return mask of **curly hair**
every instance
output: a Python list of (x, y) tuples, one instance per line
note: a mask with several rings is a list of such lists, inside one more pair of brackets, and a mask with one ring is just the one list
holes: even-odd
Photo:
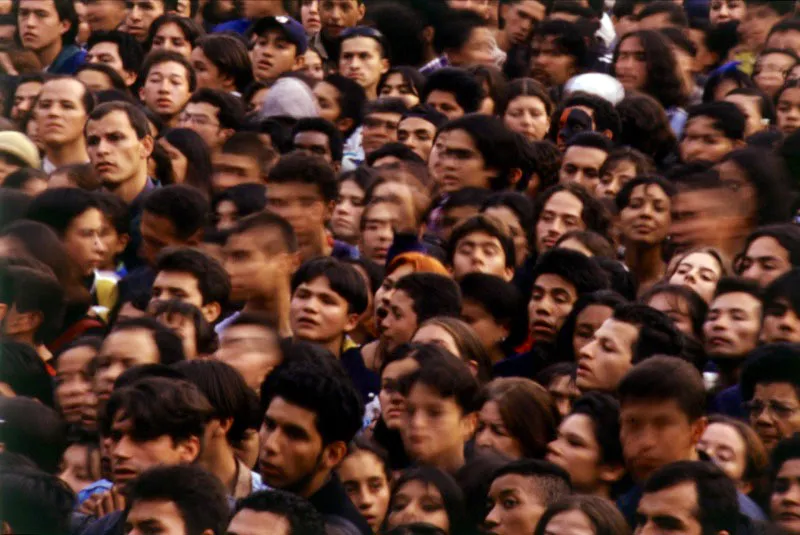
[(664, 109), (654, 97), (643, 93), (634, 93), (627, 96), (618, 104), (616, 108), (621, 120), (621, 132), (617, 140), (620, 145), (629, 146), (653, 157), (654, 161), (660, 162), (673, 152), (677, 144), (677, 139), (670, 126), (669, 120)]
[(642, 90), (657, 99), (664, 108), (684, 105), (688, 99), (683, 87), (675, 56), (666, 37), (657, 31), (642, 30), (628, 34), (621, 39), (614, 53), (613, 65), (615, 69), (619, 55), (619, 51), (624, 40), (636, 37), (644, 50), (647, 75), (647, 80)]

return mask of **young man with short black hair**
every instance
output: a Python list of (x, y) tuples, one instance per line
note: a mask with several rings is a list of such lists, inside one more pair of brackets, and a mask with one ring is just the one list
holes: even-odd
[(284, 16), (267, 16), (256, 20), (250, 32), (254, 38), (251, 45), (250, 54), (254, 77), (256, 81), (272, 83), (285, 73), (302, 69), (305, 64), (305, 53), (308, 47), (308, 42), (303, 26), (293, 18)]
[(451, 11), (441, 26), (437, 28), (433, 40), (433, 46), (440, 56), (420, 68), (420, 72), (424, 75), (430, 75), (443, 68), (451, 66), (467, 68), (476, 65), (491, 65), (493, 60), (495, 41), (487, 20), (473, 11), (466, 9), (457, 9)]
[(94, 63), (107, 65), (115, 70), (123, 79), (129, 88), (136, 80), (144, 59), (144, 53), (139, 42), (128, 33), (116, 30), (92, 32), (86, 46), (87, 51), (86, 62), (90, 64)]
[(454, 278), (459, 281), (468, 274), (477, 272), (491, 274), (507, 281), (512, 279), (516, 263), (514, 244), (508, 233), (507, 228), (498, 221), (483, 215), (477, 215), (467, 220), (455, 228), (447, 243), (448, 259), (450, 263)]
[(610, 140), (604, 135), (593, 132), (583, 132), (573, 136), (567, 143), (559, 173), (559, 183), (575, 183), (585, 187), (593, 196), (600, 179), (600, 170), (613, 146)]
[(221, 145), (220, 149), (212, 154), (213, 173), (212, 178), (212, 190), (217, 194), (231, 187), (244, 183), (263, 184), (267, 181), (268, 170), (275, 159), (275, 153), (264, 144), (256, 132), (235, 132)]
[(546, 18), (548, 0), (511, 0), (500, 6), (503, 12), (504, 28), (497, 34), (498, 45), (501, 49), (507, 52), (513, 47), (527, 44), (535, 27)]
[(746, 118), (736, 105), (730, 102), (722, 101), (699, 104), (688, 109), (688, 117), (679, 146), (681, 160), (685, 163), (693, 163), (701, 160), (716, 163), (730, 152), (744, 145), (744, 135), (746, 124)]
[(397, 141), (404, 144), (410, 148), (426, 162), (428, 161), (436, 135), (437, 129), (447, 121), (447, 117), (430, 106), (424, 104), (420, 104), (405, 112), (398, 125), (397, 134)]
[(590, 66), (592, 59), (588, 43), (581, 28), (578, 24), (562, 20), (545, 20), (537, 28), (531, 43), (530, 63), (532, 76), (549, 88), (560, 88), (571, 78), (580, 73)]
[(346, 77), (355, 81), (364, 88), (368, 101), (374, 100), (378, 97), (377, 88), (382, 77), (389, 69), (390, 65), (388, 55), (388, 40), (376, 29), (364, 26), (357, 26), (345, 30), (341, 33), (338, 71)]
[(462, 69), (451, 67), (446, 67), (433, 73), (428, 77), (420, 95), (420, 101), (444, 115), (450, 120), (458, 118), (464, 115), (478, 111), (485, 95), (483, 89), (474, 76)]
[(32, 52), (36, 57), (45, 72), (56, 74), (72, 75), (83, 62), (85, 54), (74, 42), (78, 32), (79, 19), (72, 0), (17, 0), (12, 6), (17, 20), (18, 36), (23, 48)]
[(212, 154), (216, 153), (222, 146), (241, 126), (244, 121), (245, 111), (240, 98), (222, 91), (208, 88), (200, 88), (192, 94), (182, 111), (178, 121), (178, 127), (192, 129), (201, 136)]
[(155, 190), (144, 199), (140, 230), (142, 238), (141, 257), (148, 265), (153, 266), (159, 252), (167, 246), (195, 246), (200, 243), (207, 223), (209, 204), (202, 192), (195, 188), (180, 184), (175, 184)]
[[(253, 494), (237, 502), (234, 512), (228, 527), (228, 535), (325, 535), (325, 523), (319, 512), (305, 499), (297, 495), (279, 490), (265, 490)], [(281, 531), (274, 531), (276, 517), (281, 520), (280, 524)]]
[(800, 269), (794, 268), (775, 279), (763, 290), (763, 322), (760, 338), (761, 343), (800, 343)]
[(159, 16), (177, 10), (178, 0), (126, 0), (126, 17), (124, 25), (125, 31), (133, 35), (140, 43), (145, 43), (148, 37), (150, 28), (153, 23)]
[(141, 85), (139, 89), (139, 97), (145, 106), (162, 120), (166, 126), (173, 127), (177, 126), (179, 115), (184, 108), (196, 86), (196, 74), (189, 61), (180, 53), (170, 50), (156, 50), (147, 56), (141, 68), (139, 79)]
[(321, 30), (311, 38), (310, 45), (320, 56), (324, 63), (334, 67), (339, 57), (340, 35), (346, 30), (357, 26), (364, 18), (366, 11), (366, 6), (364, 0), (328, 0), (320, 2), (319, 9)]
[(362, 145), (366, 157), (387, 143), (398, 141), (398, 127), (403, 114), (408, 110), (403, 99), (391, 97), (381, 97), (364, 105), (363, 111), (362, 134)]

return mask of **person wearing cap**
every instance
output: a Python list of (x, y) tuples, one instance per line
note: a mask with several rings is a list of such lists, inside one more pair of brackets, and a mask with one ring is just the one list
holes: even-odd
[(254, 78), (258, 81), (265, 82), (272, 82), (284, 73), (302, 69), (305, 63), (304, 55), (308, 47), (308, 43), (303, 26), (293, 18), (284, 16), (264, 17), (255, 22), (252, 30), (255, 40), (250, 53), (253, 69)]
[(10, 131), (0, 132), (0, 184), (9, 174), (23, 168), (39, 168), (41, 164), (39, 153), (37, 148), (33, 142), (26, 136), (20, 132)]
[(357, 26), (344, 30), (341, 34), (339, 61), (339, 72), (346, 77), (356, 82), (364, 88), (368, 100), (375, 100), (378, 96), (377, 88), (381, 78), (390, 69), (388, 42), (382, 33), (376, 29), (364, 26)]

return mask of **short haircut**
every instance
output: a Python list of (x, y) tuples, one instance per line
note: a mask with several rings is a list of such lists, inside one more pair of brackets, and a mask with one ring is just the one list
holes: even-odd
[[(147, 116), (141, 108), (127, 102), (117, 101), (100, 104), (90, 114), (86, 122), (101, 120), (112, 112), (121, 111), (127, 115), (129, 122), (136, 134), (138, 139), (143, 139), (150, 134), (149, 125)], [(83, 130), (86, 131), (86, 126)]]
[(485, 95), (483, 89), (473, 75), (463, 69), (452, 67), (447, 67), (438, 70), (429, 75), (420, 96), (420, 102), (425, 103), (429, 95), (434, 91), (439, 91), (453, 94), (456, 101), (466, 114), (478, 111)]
[(593, 148), (600, 150), (608, 154), (612, 150), (613, 144), (609, 138), (596, 132), (582, 132), (571, 137), (567, 144), (567, 150), (574, 146)]
[(418, 272), (407, 275), (401, 278), (396, 282), (395, 291), (402, 291), (408, 295), (412, 301), (418, 324), (436, 316), (442, 316), (459, 317), (461, 308), (461, 296), (459, 287), (452, 278), (434, 273), (428, 273)]
[(481, 406), (480, 385), (464, 362), (454, 357), (446, 349), (432, 345), (421, 350), (427, 353), (426, 358), (418, 370), (403, 378), (401, 389), (407, 396), (414, 385), (421, 384), (436, 392), (443, 398), (448, 399), (452, 398), (459, 407), (464, 415), (473, 413), (479, 410)]
[(252, 231), (273, 228), (278, 231), (288, 252), (292, 253), (298, 251), (298, 242), (293, 228), (287, 220), (273, 212), (268, 211), (264, 211), (249, 215), (238, 220), (233, 228), (228, 231), (228, 236), (233, 235), (238, 235)]
[(274, 152), (262, 142), (257, 132), (237, 131), (224, 142), (220, 150), (221, 154), (233, 154), (247, 157), (257, 162), (260, 166), (262, 175), (265, 175), (271, 162), (274, 158)]
[(546, 461), (530, 459), (520, 459), (507, 464), (495, 472), (492, 477), (492, 482), (505, 475), (517, 475), (532, 479), (535, 484), (535, 492), (543, 507), (548, 507), (571, 493), (572, 488), (569, 474), (562, 468)]
[(614, 320), (636, 326), (639, 332), (632, 348), (632, 363), (636, 364), (655, 355), (667, 355), (682, 358), (685, 347), (684, 337), (675, 325), (672, 319), (664, 313), (642, 303), (622, 303), (615, 308), (612, 316)]
[(209, 203), (205, 195), (198, 189), (190, 186), (179, 184), (175, 184), (153, 190), (145, 199), (143, 203), (143, 210), (154, 215), (168, 219), (174, 226), (177, 238), (185, 241), (206, 227), (209, 211)]
[(269, 182), (282, 184), (297, 183), (316, 186), (324, 202), (329, 203), (336, 200), (338, 196), (338, 183), (332, 166), (320, 157), (299, 152), (293, 152), (280, 158), (269, 174)]
[(289, 527), (288, 535), (325, 535), (325, 524), (322, 516), (312, 504), (305, 499), (295, 494), (275, 489), (270, 489), (253, 493), (239, 500), (236, 504), (233, 516), (243, 510), (252, 510), (258, 512), (268, 512), (287, 520)]
[[(61, 37), (61, 42), (64, 47), (73, 44), (77, 36), (79, 28), (79, 18), (73, 2), (70, 0), (52, 0), (57, 13), (59, 21), (65, 22), (69, 22), (69, 27)], [(12, 3), (12, 12), (16, 21), (17, 19), (21, 1), (16, 1)]]
[(574, 402), (570, 414), (579, 414), (587, 416), (592, 422), (594, 435), (600, 450), (599, 464), (616, 465), (624, 465), (624, 460), (622, 446), (620, 439), (620, 404), (612, 395), (600, 392), (588, 392)]
[(446, 116), (427, 104), (421, 103), (407, 110), (402, 117), (401, 122), (406, 119), (411, 118), (419, 118), (428, 122), (435, 126), (437, 129), (448, 120)]
[(180, 53), (170, 50), (155, 50), (148, 54), (141, 67), (137, 81), (138, 85), (144, 85), (151, 69), (157, 65), (170, 62), (177, 63), (185, 68), (187, 81), (189, 86), (189, 91), (193, 92), (196, 88), (197, 83), (195, 71), (188, 59)]
[(391, 113), (401, 115), (401, 116), (407, 112), (408, 108), (404, 100), (398, 97), (380, 97), (372, 101), (366, 102), (363, 107), (363, 115), (365, 119), (368, 116), (375, 113)]
[(574, 286), (578, 295), (606, 289), (609, 285), (609, 280), (607, 275), (594, 259), (572, 250), (556, 248), (546, 252), (539, 257), (532, 271), (532, 280), (534, 284), (539, 277), (545, 274), (551, 274), (559, 276)]
[(345, 40), (361, 37), (369, 38), (377, 43), (381, 54), (381, 58), (391, 58), (392, 53), (389, 41), (383, 33), (376, 28), (369, 26), (360, 25), (347, 28), (340, 33), (339, 38), (340, 47)]
[(127, 512), (139, 502), (172, 502), (178, 510), (185, 525), (187, 534), (200, 534), (210, 530), (215, 535), (224, 535), (228, 523), (230, 512), (226, 490), (219, 478), (199, 466), (189, 465), (156, 466), (142, 473), (128, 485), (127, 502)]
[(778, 343), (759, 346), (751, 352), (740, 376), (740, 386), (743, 400), (748, 401), (752, 399), (754, 394), (756, 385), (761, 384), (769, 384), (784, 383), (792, 386), (798, 399), (800, 399), (800, 344)]
[(552, 37), (554, 45), (559, 53), (571, 56), (574, 60), (577, 68), (581, 70), (589, 67), (592, 57), (590, 50), (584, 35), (585, 33), (579, 24), (563, 20), (553, 19), (544, 21), (536, 27), (535, 37)]
[(800, 309), (800, 269), (793, 268), (776, 279), (768, 285), (763, 294), (764, 315), (772, 315), (772, 309), (780, 301), (785, 301), (796, 314)]
[(107, 42), (117, 45), (118, 51), (122, 64), (124, 70), (129, 72), (138, 74), (141, 68), (145, 55), (141, 45), (130, 33), (114, 30), (107, 31), (99, 30), (91, 33), (86, 46), (87, 51), (91, 50), (96, 44)]
[[(76, 75), (84, 71), (93, 71), (101, 73), (106, 76), (111, 84), (111, 88), (104, 91), (119, 91), (125, 94), (128, 90), (128, 87), (121, 75), (113, 68), (106, 64), (102, 63), (84, 63), (75, 72)], [(96, 99), (98, 103), (102, 102), (101, 98), (100, 91), (96, 91)]]
[(448, 195), (441, 205), (442, 211), (445, 211), (454, 208), (470, 206), (478, 208), (484, 204), (491, 196), (491, 192), (485, 188), (469, 187), (464, 187)]
[(299, 406), (315, 414), (315, 424), (325, 446), (338, 442), (349, 443), (361, 427), (364, 404), (352, 381), (342, 365), (329, 351), (315, 344), (301, 341), (294, 341), (282, 347), (285, 361), (269, 374), (261, 387), (261, 403), (262, 413), (266, 413), (273, 399), (281, 398), (288, 403)]
[(645, 186), (645, 188), (652, 185), (657, 186), (670, 198), (674, 196), (677, 192), (675, 185), (671, 182), (660, 176), (656, 175), (639, 175), (624, 184), (617, 194), (615, 200), (615, 204), (618, 211), (621, 211), (629, 205), (631, 196), (635, 188), (639, 186)]
[(236, 215), (240, 218), (263, 211), (266, 206), (266, 193), (267, 189), (265, 184), (243, 183), (228, 188), (214, 196), (212, 203), (212, 212), (216, 213), (216, 208), (222, 201), (230, 201), (236, 207)]
[(693, 514), (700, 524), (702, 533), (736, 533), (738, 525), (739, 505), (735, 483), (716, 464), (706, 461), (678, 461), (662, 467), (654, 472), (644, 484), (643, 494), (650, 494), (688, 483), (694, 485), (697, 496), (697, 504)]
[(63, 418), (52, 408), (45, 405), (37, 400), (23, 395), (15, 397), (0, 397), (0, 419), (4, 420), (0, 428), (0, 441), (4, 446), (4, 451), (21, 454), (27, 457), (45, 472), (56, 474), (60, 472), (59, 466), (64, 452), (67, 447), (67, 425)]
[(478, 215), (470, 218), (457, 226), (453, 231), (447, 243), (447, 252), (448, 258), (451, 264), (455, 255), (459, 241), (471, 234), (480, 232), (488, 235), (498, 240), (504, 253), (506, 268), (513, 268), (516, 264), (515, 246), (513, 241), (504, 225), (494, 219), (484, 215)]
[(477, 28), (485, 27), (489, 24), (482, 16), (471, 10), (463, 9), (451, 10), (447, 18), (435, 33), (433, 41), (433, 46), (436, 51), (441, 54), (447, 51), (456, 51), (461, 49), (469, 41), (472, 31)]
[(367, 101), (367, 97), (363, 88), (356, 82), (339, 74), (330, 74), (323, 79), (323, 81), (335, 87), (339, 94), (338, 102), (340, 110), (340, 115), (339, 119), (352, 119), (353, 125), (344, 133), (344, 137), (349, 137), (356, 128), (361, 125), (363, 118), (363, 106)]
[(152, 317), (144, 317), (125, 319), (115, 323), (111, 332), (130, 330), (146, 330), (150, 333), (158, 350), (160, 363), (167, 365), (183, 360), (185, 358), (182, 343), (180, 337), (171, 329), (163, 325)]
[(735, 104), (725, 101), (712, 102), (699, 104), (692, 106), (688, 109), (688, 114), (687, 123), (693, 119), (699, 117), (706, 117), (712, 119), (713, 128), (722, 132), (724, 136), (732, 140), (744, 140), (744, 135), (746, 124), (746, 118), (739, 108)]
[(202, 296), (203, 304), (218, 302), (223, 307), (227, 302), (230, 291), (230, 278), (224, 268), (218, 261), (199, 250), (186, 247), (180, 248), (167, 248), (161, 251), (157, 257), (154, 270), (156, 274), (163, 271), (188, 273), (194, 277), (197, 281), (198, 288)]
[(638, 363), (623, 377), (618, 386), (617, 393), (622, 408), (628, 403), (645, 402), (663, 402), (674, 401), (690, 421), (695, 421), (705, 416), (706, 394), (703, 379), (699, 371), (691, 364), (678, 358), (666, 356), (655, 356)]
[(78, 188), (56, 188), (46, 190), (35, 197), (28, 206), (27, 218), (47, 225), (62, 237), (74, 220), (91, 208), (99, 209), (99, 204), (92, 193)]
[(341, 134), (334, 124), (324, 119), (315, 117), (316, 118), (302, 118), (297, 121), (292, 130), (291, 139), (294, 146), (294, 139), (299, 133), (308, 131), (317, 132), (324, 134), (328, 140), (330, 151), (334, 162), (341, 162), (343, 155), (343, 150), (344, 142)]
[(196, 436), (202, 443), (206, 425), (214, 416), (215, 410), (207, 399), (196, 385), (185, 380), (171, 379), (160, 377), (147, 377), (122, 387), (114, 389), (100, 418), (100, 428), (103, 436), (113, 436), (112, 426), (116, 417), (131, 423), (130, 437), (143, 443), (167, 435), (177, 444)]
[(682, 5), (678, 5), (673, 2), (666, 0), (660, 0), (645, 5), (636, 18), (639, 22), (645, 18), (660, 14), (664, 14), (668, 15), (668, 22), (672, 25), (678, 27), (685, 28), (689, 26), (688, 18)]
[(762, 300), (762, 290), (756, 281), (749, 280), (733, 277), (723, 277), (718, 282), (715, 290), (713, 300), (720, 296), (731, 293), (745, 293), (760, 301)]
[[(618, 138), (622, 130), (622, 125), (620, 115), (612, 104), (605, 99), (597, 95), (581, 91), (577, 91), (570, 94), (559, 107), (557, 111), (559, 118), (562, 111), (569, 107), (581, 106), (590, 108), (593, 112), (593, 118), (596, 132), (600, 132), (609, 131), (615, 141)], [(551, 127), (551, 137), (554, 139), (558, 129), (558, 121), (553, 121)]]
[(800, 432), (795, 434), (778, 442), (771, 454), (770, 463), (770, 479), (774, 482), (783, 465), (790, 460), (800, 459)]
[(587, 229), (592, 230), (602, 235), (606, 235), (610, 224), (610, 215), (602, 203), (596, 199), (583, 187), (577, 184), (571, 183), (567, 184), (557, 184), (549, 188), (540, 194), (537, 198), (534, 207), (534, 227), (538, 222), (540, 217), (551, 197), (557, 193), (564, 191), (571, 194), (581, 201), (582, 205), (581, 218)]
[(493, 317), (496, 322), (509, 325), (519, 312), (521, 297), (519, 291), (515, 285), (498, 277), (484, 273), (469, 273), (459, 282), (463, 301), (470, 300), (479, 304)]
[(13, 465), (0, 471), (0, 506), (3, 521), (13, 533), (33, 533), (66, 534), (71, 531), (71, 513), (75, 503), (75, 495), (65, 482), (55, 475), (42, 472), (22, 466), (18, 462)]
[(323, 257), (310, 260), (301, 265), (292, 277), (291, 284), (293, 294), (301, 284), (309, 283), (318, 278), (323, 277), (327, 280), (331, 290), (347, 301), (349, 314), (361, 314), (366, 310), (368, 303), (368, 291), (363, 278), (354, 267), (331, 257)]
[(243, 91), (252, 80), (253, 76), (250, 58), (248, 54), (247, 46), (243, 40), (234, 35), (222, 34), (217, 33), (203, 36), (197, 39), (194, 46), (201, 49), (206, 57), (219, 71), (221, 76), (230, 76), (233, 80), (237, 91)]
[(218, 109), (217, 116), (221, 129), (231, 129), (236, 130), (240, 128), (244, 121), (245, 115), (244, 107), (240, 99), (224, 91), (207, 88), (201, 88), (192, 94), (187, 103), (206, 103)]
[(425, 161), (411, 148), (404, 144), (399, 142), (390, 142), (384, 144), (380, 147), (367, 155), (365, 162), (367, 166), (374, 166), (380, 159), (388, 157), (393, 157), (403, 162), (409, 162), (424, 165)]

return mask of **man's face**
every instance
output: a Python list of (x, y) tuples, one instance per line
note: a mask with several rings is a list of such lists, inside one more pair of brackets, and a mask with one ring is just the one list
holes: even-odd
[(786, 49), (794, 51), (795, 53), (800, 54), (800, 31), (792, 29), (773, 33), (768, 39), (765, 48), (770, 49), (786, 50)]
[(780, 276), (792, 269), (792, 263), (789, 256), (789, 252), (774, 238), (770, 236), (762, 236), (752, 241), (743, 256), (738, 267), (742, 278), (756, 281), (763, 289)]
[(104, 41), (96, 44), (87, 51), (86, 62), (92, 64), (105, 64), (113, 69), (124, 78), (129, 76), (129, 73), (124, 69), (118, 45), (114, 42)]
[(280, 267), (286, 256), (286, 248), (279, 231), (274, 228), (252, 229), (243, 233), (229, 235), (224, 248), (224, 266), (231, 280), (231, 291), (230, 298), (234, 301), (243, 301), (257, 297), (266, 297), (273, 298), (273, 292), (281, 274)]
[(339, 73), (356, 82), (364, 88), (368, 95), (375, 91), (382, 75), (389, 70), (389, 61), (382, 57), (380, 45), (375, 39), (368, 37), (352, 37), (342, 41), (339, 63)]
[(459, 280), (469, 273), (479, 272), (494, 275), (509, 281), (513, 275), (513, 269), (506, 267), (506, 259), (504, 250), (499, 239), (484, 232), (474, 232), (461, 238), (456, 245), (452, 261), (454, 279)]
[(565, 53), (556, 43), (556, 36), (540, 36), (534, 37), (531, 48), (531, 75), (547, 86), (558, 86), (563, 84), (577, 72), (577, 68), (575, 58)]
[(126, 16), (126, 8), (124, 0), (88, 0), (85, 2), (86, 20), (89, 25), (92, 32), (103, 30), (108, 31), (116, 29)]
[(536, 342), (552, 342), (569, 314), (578, 296), (577, 291), (574, 285), (559, 275), (549, 273), (540, 275), (534, 283), (531, 298), (528, 304), (528, 309), (530, 330)]
[(308, 282), (300, 284), (293, 293), (290, 304), (290, 321), (293, 333), (298, 339), (321, 343), (331, 343), (343, 337), (345, 333), (353, 329), (357, 325), (358, 314), (350, 313), (348, 302), (331, 288), (328, 280), (324, 277), (319, 277)]
[(86, 127), (86, 145), (89, 158), (95, 171), (105, 184), (113, 188), (146, 171), (148, 158), (153, 147), (152, 140), (149, 136), (139, 139), (125, 112), (120, 110), (111, 112), (99, 119), (89, 121)]
[(546, 9), (545, 5), (536, 0), (522, 0), (512, 4), (506, 10), (504, 31), (508, 37), (510, 44), (522, 44), (527, 41), (534, 27), (546, 17)]
[(489, 490), (488, 501), (489, 512), (484, 523), (486, 531), (496, 535), (514, 535), (531, 533), (535, 531), (540, 519), (546, 508), (541, 498), (533, 478), (517, 474), (506, 474), (497, 478), (492, 482)]
[(578, 372), (576, 384), (582, 392), (594, 390), (609, 392), (615, 391), (622, 378), (632, 367), (633, 350), (639, 335), (639, 328), (632, 324), (609, 318), (600, 326), (591, 338), (589, 342), (580, 349), (578, 359)]
[(183, 64), (172, 61), (167, 61), (152, 66), (149, 71), (142, 87), (139, 92), (140, 98), (151, 111), (166, 119), (171, 119), (180, 113), (191, 95), (188, 72)]
[(703, 328), (705, 349), (709, 356), (727, 358), (743, 358), (757, 346), (761, 323), (762, 302), (750, 294), (742, 292), (733, 292), (718, 296), (711, 303)]
[(316, 414), (309, 410), (292, 404), (280, 397), (276, 397), (271, 401), (264, 417), (260, 432), (261, 447), (259, 457), (259, 465), (262, 478), (266, 484), (277, 489), (301, 492), (307, 487), (311, 479), (320, 472), (324, 448), (321, 437), (317, 429)]
[(492, 30), (487, 27), (477, 27), (472, 29), (468, 38), (462, 47), (456, 50), (448, 51), (448, 59), (454, 65), (461, 67), (469, 67), (477, 65), (494, 66), (494, 50), (496, 43)]
[(294, 149), (302, 151), (306, 153), (321, 157), (330, 164), (334, 164), (329, 139), (325, 133), (317, 131), (307, 130), (296, 134), (293, 141)]
[(201, 309), (204, 303), (203, 297), (198, 286), (198, 281), (196, 277), (188, 272), (170, 271), (159, 271), (156, 277), (151, 290), (150, 306), (159, 301), (164, 301), (174, 299), (189, 303)]
[(127, 0), (127, 17), (125, 23), (126, 32), (134, 36), (138, 41), (143, 42), (146, 40), (150, 27), (155, 19), (165, 12), (163, 0)]
[(427, 97), (425, 103), (444, 115), (450, 120), (462, 117), (466, 112), (457, 101), (456, 97), (453, 93), (437, 89), (430, 92)]
[(266, 31), (257, 37), (250, 52), (251, 59), (253, 66), (253, 73), (256, 80), (261, 81), (273, 81), (283, 74), (302, 66), (301, 57), (297, 52), (297, 46), (289, 40), (281, 29), (275, 28)]
[(768, 451), (772, 450), (780, 440), (787, 438), (800, 431), (800, 400), (794, 386), (789, 383), (775, 382), (773, 383), (760, 383), (755, 386), (754, 394), (748, 405), (750, 425), (755, 429)]
[(698, 501), (696, 486), (693, 482), (684, 482), (658, 491), (643, 494), (637, 509), (637, 519), (636, 534), (653, 535), (660, 533), (665, 533), (685, 535), (704, 535), (704, 530), (698, 519), (700, 511)]
[(765, 307), (762, 328), (760, 335), (760, 341), (763, 343), (777, 343), (781, 342), (792, 343), (800, 343), (800, 316), (796, 313), (788, 299), (784, 298), (779, 298)]
[(267, 204), (268, 208), (287, 220), (294, 229), (300, 245), (306, 245), (310, 243), (325, 225), (328, 213), (328, 208), (321, 194), (317, 185), (298, 182), (289, 182), (281, 184), (275, 183), (270, 184), (267, 197)]
[(320, 0), (319, 5), (319, 11), (323, 31), (327, 37), (337, 38), (344, 29), (356, 26), (364, 16), (365, 12), (365, 5), (357, 0)]
[(628, 400), (622, 404), (620, 416), (621, 427), (620, 436), (626, 466), (636, 482), (643, 483), (656, 470), (672, 462), (692, 459), (695, 447), (705, 427), (705, 420), (701, 419), (692, 423), (675, 400), (662, 401)]
[(14, 95), (13, 106), (10, 115), (13, 120), (19, 121), (25, 113), (31, 109), (42, 88), (42, 83), (37, 81), (21, 83), (16, 89)]
[(794, 458), (785, 461), (781, 466), (775, 478), (770, 499), (770, 510), (772, 520), (787, 533), (792, 534), (800, 533), (800, 459)]
[(151, 267), (155, 264), (155, 260), (161, 250), (169, 246), (190, 245), (196, 244), (191, 239), (188, 241), (178, 238), (174, 223), (166, 217), (160, 216), (144, 210), (141, 218), (140, 227), (140, 231), (142, 239), (139, 254)]
[(219, 193), (239, 184), (251, 183), (258, 184), (262, 184), (261, 169), (259, 162), (249, 156), (237, 154), (217, 152), (212, 155), (213, 174), (212, 177), (212, 187), (215, 193)]
[(158, 363), (160, 359), (158, 349), (151, 333), (145, 329), (128, 329), (124, 330), (111, 332), (104, 340), (97, 357), (97, 370), (95, 374), (93, 388), (99, 400), (105, 400), (109, 397), (116, 379), (126, 370), (136, 365)]
[(70, 79), (57, 79), (44, 84), (37, 102), (36, 113), (39, 129), (39, 137), (47, 146), (58, 147), (74, 143), (82, 137), (87, 115), (83, 102), (85, 88), (80, 82)]
[(364, 150), (367, 155), (383, 146), (387, 143), (398, 141), (398, 125), (402, 116), (401, 114), (381, 112), (376, 112), (370, 114), (364, 118), (362, 130), (362, 143)]
[(449, 193), (467, 187), (490, 188), (492, 179), (497, 176), (497, 171), (487, 168), (484, 157), (479, 151), (472, 138), (466, 131), (457, 129), (442, 132), (437, 139), (439, 164), (441, 171), (436, 177), (443, 192)]
[(224, 143), (228, 136), (222, 129), (219, 120), (219, 108), (207, 102), (189, 102), (185, 107), (179, 118), (178, 126), (182, 128), (187, 128), (193, 130), (201, 136), (213, 153)]
[(582, 218), (583, 202), (571, 193), (566, 191), (561, 191), (554, 194), (547, 200), (536, 224), (536, 248), (540, 254), (554, 247), (559, 238), (566, 233), (575, 230), (585, 230), (585, 224)]
[(49, 47), (56, 46), (61, 41), (62, 35), (70, 29), (70, 22), (66, 20), (60, 21), (54, 0), (20, 0), (17, 18), (20, 38), (24, 48), (37, 52), (45, 50)]
[(726, 137), (724, 133), (714, 126), (714, 120), (708, 117), (698, 116), (689, 120), (683, 137), (680, 143), (680, 154), (683, 162), (688, 163), (704, 160), (716, 163), (721, 160), (724, 156), (737, 147), (737, 143), (733, 140)]
[(125, 533), (135, 534), (146, 533), (157, 533), (161, 535), (187, 535), (187, 528), (182, 515), (175, 502), (163, 500), (154, 500), (152, 501), (137, 501), (131, 507), (127, 515), (125, 525)]
[(235, 325), (226, 328), (220, 335), (219, 347), (213, 357), (235, 368), (243, 377), (248, 387), (257, 392), (267, 375), (282, 361), (282, 357), (276, 333), (259, 325)]
[(399, 123), (397, 134), (397, 140), (410, 148), (424, 160), (427, 162), (433, 146), (433, 142), (436, 132), (436, 126), (424, 119), (417, 117), (408, 117)]
[(746, 117), (746, 123), (745, 138), (765, 129), (767, 126), (763, 120), (764, 118), (761, 112), (760, 105), (761, 100), (758, 96), (754, 96), (735, 94), (737, 95), (727, 95), (724, 100), (735, 104)]
[(600, 170), (607, 157), (607, 153), (602, 150), (590, 147), (578, 146), (573, 146), (566, 149), (559, 173), (559, 181), (562, 183), (574, 182), (583, 186), (592, 194), (595, 190), (600, 178)]
[(277, 514), (272, 512), (254, 510), (245, 508), (236, 513), (228, 526), (227, 531), (228, 534), (242, 535), (265, 535), (267, 525), (270, 535), (292, 535), (291, 525), (286, 517)]

